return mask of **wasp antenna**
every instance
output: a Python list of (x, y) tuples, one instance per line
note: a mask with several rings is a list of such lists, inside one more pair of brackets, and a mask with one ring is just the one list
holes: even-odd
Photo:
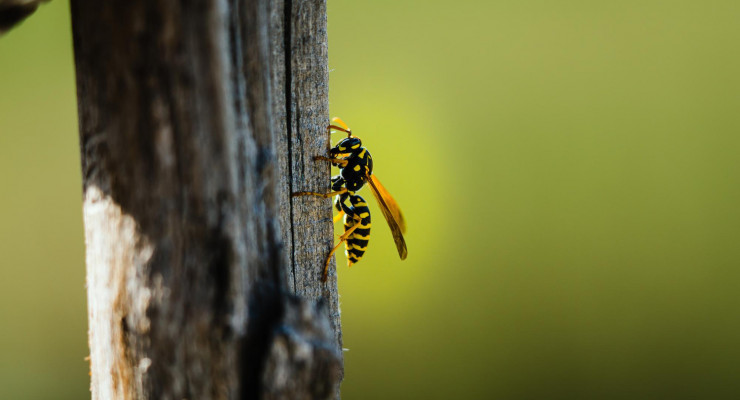
[(334, 117), (333, 119), (332, 117), (332, 122), (334, 122), (338, 124), (342, 127), (347, 131), (351, 131), (349, 127), (347, 125), (342, 119), (338, 117)]
[(353, 136), (351, 130), (341, 118), (337, 117), (335, 117), (330, 120), (334, 123), (338, 124), (340, 126), (330, 124), (327, 129), (330, 133), (332, 128), (333, 129), (344, 132), (348, 134), (348, 138)]

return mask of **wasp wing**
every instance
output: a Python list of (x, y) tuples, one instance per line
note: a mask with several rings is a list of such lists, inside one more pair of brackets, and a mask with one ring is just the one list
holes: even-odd
[(370, 178), (371, 183), (377, 191), (376, 198), (378, 195), (383, 199), (398, 225), (402, 233), (406, 233), (406, 223), (400, 208), (392, 196), (388, 192), (380, 182), (375, 175), (371, 175)]
[(370, 184), (370, 188), (378, 203), (382, 212), (390, 227), (399, 255), (402, 260), (406, 259), (407, 255), (407, 249), (403, 234), (405, 230), (405, 222), (396, 202), (388, 193), (375, 176), (366, 174), (367, 180)]

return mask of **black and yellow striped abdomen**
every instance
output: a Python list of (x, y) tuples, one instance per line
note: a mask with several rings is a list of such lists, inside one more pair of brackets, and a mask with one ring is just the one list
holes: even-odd
[[(345, 253), (348, 259), (348, 264), (351, 265), (359, 261), (363, 256), (368, 246), (370, 235), (371, 221), (370, 212), (366, 202), (361, 196), (352, 194), (348, 197), (352, 206), (348, 208), (352, 213), (346, 213), (344, 220), (344, 224), (345, 232), (355, 226), (355, 224), (360, 224), (354, 230), (348, 238), (345, 244), (346, 249)], [(359, 217), (361, 221), (357, 222), (355, 216)]]

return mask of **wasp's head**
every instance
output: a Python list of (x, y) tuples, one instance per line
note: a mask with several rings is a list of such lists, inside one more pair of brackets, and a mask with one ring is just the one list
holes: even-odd
[(358, 137), (354, 136), (350, 136), (343, 139), (337, 143), (335, 147), (330, 150), (330, 153), (333, 155), (351, 153), (355, 153), (359, 152), (362, 147), (362, 142)]

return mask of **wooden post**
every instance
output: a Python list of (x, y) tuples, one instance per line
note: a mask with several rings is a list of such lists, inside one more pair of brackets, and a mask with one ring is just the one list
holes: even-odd
[(324, 257), (332, 246), (331, 204), (328, 200), (290, 199), (289, 192), (309, 188), (328, 189), (329, 166), (314, 162), (311, 157), (328, 149), (326, 1), (230, 0), (183, 1), (173, 0), (92, 1), (72, 0), (73, 31), (77, 74), (86, 240), (92, 385), (93, 399), (336, 399), (342, 375), (341, 338), (335, 272), (325, 285), (319, 279)]

